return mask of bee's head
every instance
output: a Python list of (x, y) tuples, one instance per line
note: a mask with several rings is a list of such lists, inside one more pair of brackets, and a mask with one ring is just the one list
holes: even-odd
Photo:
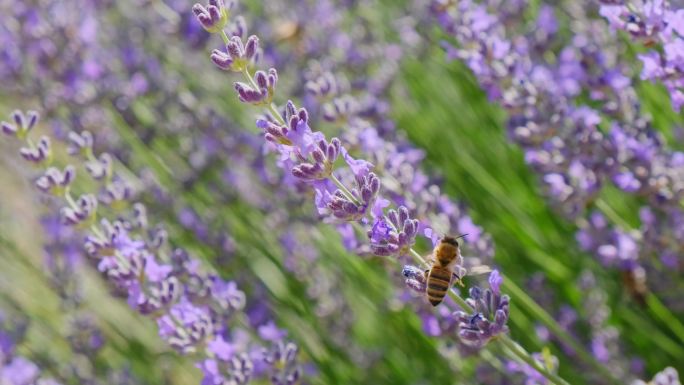
[(441, 242), (444, 243), (451, 245), (455, 247), (459, 247), (459, 243), (457, 239), (457, 238), (452, 237), (448, 236), (444, 236), (446, 237), (442, 238)]
[(446, 235), (442, 238), (441, 242), (444, 243), (451, 245), (455, 247), (459, 247), (459, 244), (458, 239), (464, 237), (469, 234), (463, 234), (457, 237), (453, 237)]
[(451, 264), (458, 260), (459, 256), (459, 243), (457, 239), (463, 236), (456, 237), (444, 236), (435, 250), (435, 257), (442, 266), (446, 266)]

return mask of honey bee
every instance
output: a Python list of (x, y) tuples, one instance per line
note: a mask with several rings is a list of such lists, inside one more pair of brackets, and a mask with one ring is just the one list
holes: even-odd
[[(444, 236), (434, 249), (430, 258), (432, 265), (430, 269), (425, 271), (426, 287), (426, 292), (429, 302), (434, 306), (439, 305), (452, 285), (455, 276), (457, 282), (461, 283), (462, 276), (465, 275), (465, 271), (456, 273), (455, 270), (462, 260), (459, 245), (458, 239), (467, 235), (467, 233), (457, 237)], [(479, 266), (470, 270), (471, 274), (482, 274), (492, 270), (488, 266)]]
[(638, 267), (628, 270), (622, 271), (622, 279), (628, 293), (639, 305), (644, 306), (646, 305), (646, 298), (649, 292), (646, 277), (646, 272), (643, 268), (638, 266)]
[(276, 24), (275, 35), (278, 42), (287, 41), (297, 43), (301, 40), (304, 34), (304, 29), (302, 25), (295, 21), (283, 20)]

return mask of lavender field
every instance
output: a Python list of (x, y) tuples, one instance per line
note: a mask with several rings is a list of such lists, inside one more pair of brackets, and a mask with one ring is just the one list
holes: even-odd
[(684, 2), (680, 0), (200, 0), (0, 0), (0, 385), (233, 385), (254, 384), (681, 385), (678, 373), (684, 370)]

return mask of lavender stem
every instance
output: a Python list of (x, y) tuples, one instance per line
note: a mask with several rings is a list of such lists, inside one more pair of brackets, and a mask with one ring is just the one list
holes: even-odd
[(502, 335), (499, 339), (506, 349), (521, 361), (531, 366), (551, 382), (560, 385), (569, 385), (569, 383), (557, 375), (552, 373), (531, 356), (519, 345), (506, 335)]
[(348, 188), (332, 173), (331, 172), (330, 178), (341, 191), (345, 194), (347, 198), (351, 200), (352, 202), (359, 203), (359, 202), (354, 196)]

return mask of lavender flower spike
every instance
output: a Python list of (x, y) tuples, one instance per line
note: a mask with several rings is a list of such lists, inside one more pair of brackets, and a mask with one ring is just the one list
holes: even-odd
[(341, 143), (338, 138), (334, 138), (328, 143), (325, 139), (321, 139), (318, 143), (317, 148), (313, 150), (311, 154), (312, 162), (303, 162), (292, 168), (292, 174), (296, 177), (307, 181), (326, 179), (330, 177), (333, 169), (333, 165), (340, 153)]
[(282, 341), (278, 341), (271, 350), (264, 350), (264, 362), (276, 369), (271, 375), (271, 383), (274, 385), (293, 385), (299, 380), (301, 373), (296, 361), (296, 355), (299, 347), (292, 343), (283, 343)]
[(424, 270), (412, 265), (407, 265), (403, 267), (402, 274), (406, 279), (406, 285), (411, 289), (421, 295), (425, 295), (426, 285), (426, 281), (425, 274)]
[(233, 0), (228, 0), (228, 4), (226, 5), (223, 0), (209, 0), (209, 4), (205, 7), (200, 4), (196, 4), (191, 8), (197, 19), (204, 29), (210, 33), (217, 33), (221, 32), (228, 22), (229, 16), (229, 11), (233, 5)]
[(380, 188), (380, 181), (376, 174), (371, 172), (366, 175), (359, 175), (355, 176), (357, 188), (352, 189), (350, 197), (338, 188), (329, 199), (327, 206), (333, 216), (344, 221), (358, 221), (365, 217), (369, 209), (376, 211), (375, 206)]
[(458, 311), (454, 313), (454, 317), (458, 320), (460, 329), (459, 334), (462, 340), (466, 343), (476, 347), (484, 346), (488, 341), (500, 334), (508, 332), (507, 322), (509, 317), (509, 304), (510, 298), (506, 295), (501, 295), (499, 289), (502, 279), (497, 270), (494, 270), (490, 275), (490, 288), (483, 291), (477, 287), (470, 288), (470, 296), (466, 301), (474, 310), (475, 314), (468, 314), (462, 311)]
[(409, 212), (406, 207), (402, 206), (397, 210), (392, 209), (388, 211), (387, 216), (389, 222), (382, 218), (377, 218), (372, 228), (367, 234), (371, 242), (371, 248), (374, 254), (380, 256), (399, 255), (403, 255), (407, 254), (415, 242), (416, 235), (418, 234), (418, 220), (409, 218)]

